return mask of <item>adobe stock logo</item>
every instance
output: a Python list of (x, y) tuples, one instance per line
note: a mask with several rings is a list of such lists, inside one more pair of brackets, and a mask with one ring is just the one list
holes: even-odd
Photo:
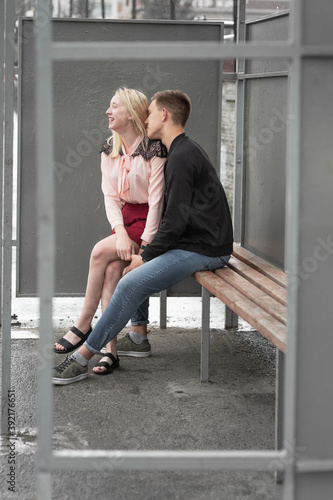
[(82, 130), (81, 133), (82, 138), (74, 148), (68, 144), (65, 148), (66, 153), (65, 159), (65, 163), (55, 162), (53, 163), (53, 167), (56, 178), (60, 183), (63, 182), (64, 175), (72, 173), (82, 162), (84, 157), (89, 156), (97, 147), (101, 148), (105, 135), (105, 133), (108, 129), (108, 118), (106, 117), (99, 122), (98, 127), (90, 130)]
[(163, 72), (160, 67), (160, 63), (155, 65), (156, 66), (146, 65), (145, 68), (146, 73), (143, 79), (143, 85), (146, 90), (155, 90), (166, 80), (172, 75), (166, 72)]
[(289, 284), (290, 288), (293, 290), (297, 289), (301, 282), (307, 279), (314, 273), (319, 269), (320, 263), (325, 262), (333, 253), (333, 246), (332, 235), (329, 234), (325, 239), (321, 237), (317, 237), (316, 240), (317, 245), (314, 247), (313, 254), (308, 256), (303, 259), (300, 265), (292, 267), (290, 271)]
[(244, 150), (246, 156), (249, 161), (256, 159), (258, 153), (264, 151), (267, 146), (272, 143), (276, 136), (285, 130), (290, 121), (294, 118), (294, 115), (288, 113), (285, 106), (282, 111), (282, 112), (275, 108), (272, 109), (272, 115), (266, 127), (262, 127), (256, 134), (255, 136), (249, 136), (248, 140), (244, 144), (245, 149)]

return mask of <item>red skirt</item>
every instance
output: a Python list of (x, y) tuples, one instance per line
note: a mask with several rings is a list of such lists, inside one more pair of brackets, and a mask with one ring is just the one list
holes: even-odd
[[(122, 209), (122, 214), (125, 227), (130, 238), (134, 241), (139, 245), (141, 244), (141, 236), (144, 231), (149, 208), (149, 204), (133, 204), (127, 203)], [(114, 231), (111, 233), (114, 234)]]

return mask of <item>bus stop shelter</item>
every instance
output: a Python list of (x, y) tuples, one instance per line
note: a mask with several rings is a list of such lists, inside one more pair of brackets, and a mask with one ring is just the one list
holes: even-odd
[[(273, 468), (284, 472), (283, 499), (300, 500), (330, 498), (333, 487), (333, 441), (330, 436), (333, 411), (331, 382), (333, 368), (331, 357), (333, 343), (330, 308), (332, 301), (332, 207), (333, 170), (332, 157), (333, 103), (333, 42), (330, 24), (333, 14), (333, 5), (327, 1), (295, 0), (291, 4), (288, 38), (269, 41), (247, 40), (244, 31), (244, 1), (238, 1), (238, 39), (235, 45), (224, 45), (220, 40), (140, 41), (56, 41), (52, 40), (49, 1), (39, 0), (35, 18), (36, 110), (37, 138), (36, 160), (37, 234), (37, 292), (40, 298), (40, 318), (38, 408), (38, 457), (37, 461), (38, 499), (52, 498), (51, 473), (59, 469), (90, 470), (92, 458), (97, 464), (106, 460), (117, 461), (120, 470), (267, 470)], [(152, 450), (134, 451), (122, 450), (52, 451), (52, 388), (51, 381), (53, 329), (52, 318), (52, 300), (56, 289), (55, 270), (56, 226), (55, 207), (53, 133), (54, 115), (52, 84), (52, 65), (62, 62), (106, 60), (127, 61), (134, 60), (207, 62), (233, 58), (237, 59), (238, 138), (245, 129), (239, 122), (249, 101), (249, 94), (257, 91), (247, 82), (265, 74), (257, 61), (287, 61), (287, 66), (269, 68), (276, 78), (283, 78), (287, 93), (286, 138), (287, 157), (285, 175), (284, 235), (283, 262), (278, 262), (282, 251), (274, 256), (275, 247), (261, 242), (258, 227), (250, 227), (251, 220), (245, 219), (254, 197), (260, 195), (260, 187), (244, 184), (244, 157), (238, 156), (236, 148), (234, 214), (236, 240), (283, 265), (288, 275), (288, 337), (284, 373), (284, 441), (281, 450), (164, 451)], [(7, 35), (2, 55), (0, 89), (4, 99), (2, 127), (3, 145), (2, 194), (2, 335), (1, 434), (6, 435), (10, 426), (11, 292), (12, 212), (12, 111), (14, 70), (13, 44)], [(0, 29), (8, 35), (13, 18), (13, 1), (1, 2)], [(261, 124), (261, 144), (272, 144), (272, 128), (268, 132)], [(252, 155), (252, 168), (257, 168), (256, 155)]]

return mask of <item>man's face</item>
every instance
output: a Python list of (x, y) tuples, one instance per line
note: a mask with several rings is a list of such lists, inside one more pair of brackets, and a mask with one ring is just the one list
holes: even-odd
[(162, 109), (159, 109), (156, 104), (156, 100), (153, 100), (150, 105), (148, 109), (148, 116), (145, 122), (147, 129), (147, 134), (150, 139), (160, 139), (161, 128), (163, 121), (163, 113)]

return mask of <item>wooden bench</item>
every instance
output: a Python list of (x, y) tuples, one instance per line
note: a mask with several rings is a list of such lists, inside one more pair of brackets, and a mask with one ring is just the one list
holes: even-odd
[(208, 271), (199, 271), (194, 274), (194, 279), (202, 285), (202, 343), (201, 380), (206, 382), (209, 378), (209, 308), (210, 294), (218, 298), (227, 306), (225, 328), (237, 328), (237, 315), (241, 317), (273, 344), (284, 354), (286, 347), (286, 318), (287, 314), (286, 301), (286, 295), (287, 277), (285, 273), (235, 243), (232, 256), (227, 266), (214, 272)]
[[(200, 271), (193, 274), (194, 279), (202, 285), (202, 322), (201, 345), (201, 382), (209, 381), (210, 301), (210, 295), (217, 297), (226, 305), (225, 328), (236, 328), (238, 323), (238, 315), (242, 318), (273, 344), (277, 347), (276, 366), (276, 406), (275, 429), (275, 443), (276, 449), (282, 449), (283, 445), (283, 376), (284, 356), (286, 349), (287, 294), (287, 275), (282, 271), (238, 245), (234, 243), (234, 250), (231, 258), (227, 266), (214, 272), (208, 271)], [(283, 474), (276, 474), (277, 482), (282, 482)]]

